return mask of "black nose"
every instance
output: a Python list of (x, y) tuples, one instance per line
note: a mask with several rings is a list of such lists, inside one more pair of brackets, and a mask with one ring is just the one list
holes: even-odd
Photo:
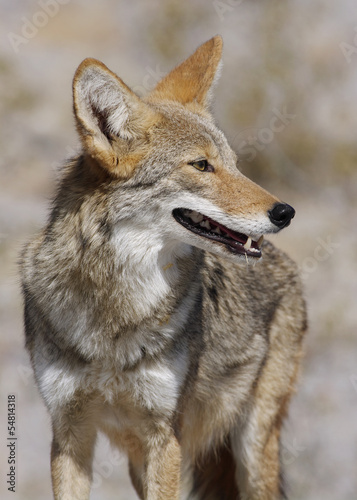
[(291, 221), (295, 214), (294, 208), (289, 205), (285, 203), (276, 203), (270, 211), (267, 211), (271, 222), (279, 228), (281, 229), (289, 225)]

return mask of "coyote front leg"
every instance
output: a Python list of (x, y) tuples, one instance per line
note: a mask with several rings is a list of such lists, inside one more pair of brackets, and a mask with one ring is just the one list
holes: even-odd
[(172, 434), (165, 437), (160, 437), (152, 439), (149, 446), (145, 462), (145, 479), (143, 487), (145, 500), (179, 500), (179, 492), (181, 461), (181, 453), (180, 446), (175, 436)]
[(62, 410), (60, 416), (58, 411), (56, 411), (56, 419), (53, 419), (53, 437), (51, 453), (51, 470), (53, 491), (55, 500), (85, 500), (89, 499), (92, 476), (92, 465), (96, 435), (96, 429), (92, 418), (90, 409), (86, 412), (84, 411), (74, 415), (67, 408)]

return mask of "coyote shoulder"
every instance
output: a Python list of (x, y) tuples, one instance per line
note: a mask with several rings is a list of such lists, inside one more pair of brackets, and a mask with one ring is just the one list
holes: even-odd
[(73, 86), (74, 112), (83, 152), (66, 166), (47, 225), (22, 253), (21, 268), (25, 310), (26, 343), (39, 389), (51, 417), (53, 432), (51, 468), (55, 499), (89, 499), (95, 442), (98, 432), (104, 432), (112, 443), (127, 453), (132, 482), (140, 499), (271, 500), (283, 497), (279, 456), (279, 435), (297, 373), (306, 323), (304, 302), (295, 264), (284, 254), (262, 238), (265, 234), (277, 232), (288, 225), (296, 212), (247, 178), (237, 169), (237, 158), (210, 114), (211, 91), (221, 59), (222, 41), (218, 35), (199, 47), (194, 54), (164, 77), (147, 97), (140, 98), (99, 60), (85, 59), (76, 71)]

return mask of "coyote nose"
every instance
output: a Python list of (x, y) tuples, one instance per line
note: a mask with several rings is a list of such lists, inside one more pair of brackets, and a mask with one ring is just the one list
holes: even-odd
[(289, 205), (285, 203), (276, 203), (273, 207), (268, 213), (271, 222), (279, 228), (281, 229), (289, 225), (291, 220), (295, 216), (295, 212), (294, 208)]

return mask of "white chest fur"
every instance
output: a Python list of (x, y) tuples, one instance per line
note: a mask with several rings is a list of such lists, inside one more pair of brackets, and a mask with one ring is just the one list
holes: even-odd
[(52, 319), (53, 324), (62, 328), (67, 318), (69, 336), (68, 343), (73, 343), (78, 351), (93, 358), (86, 366), (64, 366), (61, 361), (50, 363), (38, 363), (37, 372), (41, 391), (50, 406), (60, 399), (70, 401), (78, 388), (89, 394), (98, 394), (103, 404), (104, 417), (116, 427), (125, 427), (126, 420), (132, 424), (136, 413), (147, 411), (169, 416), (175, 409), (188, 368), (187, 344), (182, 339), (197, 291), (195, 283), (190, 285), (177, 301), (175, 308), (168, 316), (157, 314), (158, 304), (171, 300), (174, 304), (180, 272), (176, 258), (186, 256), (192, 251), (188, 245), (163, 246), (161, 241), (155, 245), (153, 241), (139, 241), (140, 230), (136, 234), (133, 228), (125, 233), (122, 227), (113, 242), (121, 269), (125, 270), (116, 280), (123, 298), (120, 307), (137, 326), (121, 335), (119, 318), (117, 339), (104, 337), (101, 327), (106, 321), (92, 322), (91, 317), (97, 312), (81, 302), (81, 307), (73, 308), (77, 314), (77, 320), (66, 316), (67, 310), (60, 309)]
[[(111, 416), (115, 418), (110, 423), (120, 427), (133, 424), (133, 415), (146, 411), (168, 416), (174, 411), (188, 368), (188, 361), (186, 349), (162, 359), (153, 361), (144, 361), (134, 369), (126, 372), (116, 372), (114, 367), (102, 369), (98, 372), (95, 383), (99, 392), (105, 401), (105, 406), (112, 408)], [(129, 421), (125, 422), (128, 416)]]

